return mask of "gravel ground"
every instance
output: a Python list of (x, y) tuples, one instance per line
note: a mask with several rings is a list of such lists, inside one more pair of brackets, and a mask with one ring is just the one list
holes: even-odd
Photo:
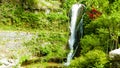
[(0, 68), (12, 68), (12, 67), (17, 65), (19, 62), (19, 57), (23, 55), (28, 54), (28, 53), (27, 49), (23, 46), (22, 46), (24, 42), (26, 42), (30, 40), (34, 37), (34, 39), (37, 35), (30, 33), (26, 32), (22, 32), (10, 31), (0, 31)]

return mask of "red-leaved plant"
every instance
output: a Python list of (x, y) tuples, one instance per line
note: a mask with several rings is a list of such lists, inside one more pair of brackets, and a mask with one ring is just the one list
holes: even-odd
[(91, 9), (91, 10), (87, 12), (88, 15), (90, 19), (95, 19), (98, 18), (101, 14), (102, 16), (102, 13), (94, 8)]

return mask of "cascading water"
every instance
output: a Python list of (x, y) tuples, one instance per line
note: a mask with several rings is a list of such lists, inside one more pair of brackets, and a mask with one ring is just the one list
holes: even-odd
[(76, 52), (77, 48), (78, 48), (78, 44), (75, 43), (79, 43), (79, 41), (83, 34), (83, 19), (84, 13), (83, 15), (84, 5), (82, 4), (74, 4), (71, 9), (70, 12), (70, 21), (71, 19), (70, 24), (70, 32), (71, 34), (68, 41), (69, 45), (70, 51), (67, 57), (67, 62), (65, 64), (67, 67), (69, 65), (71, 60)]

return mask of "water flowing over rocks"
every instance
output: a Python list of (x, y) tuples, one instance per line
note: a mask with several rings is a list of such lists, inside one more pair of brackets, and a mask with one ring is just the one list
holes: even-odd
[(85, 7), (83, 4), (74, 4), (71, 8), (70, 13), (71, 17), (70, 15), (70, 36), (68, 42), (70, 49), (70, 51), (67, 57), (67, 62), (63, 65), (68, 66), (70, 65), (70, 62), (75, 55), (79, 45), (80, 38), (82, 38), (83, 32), (83, 20), (84, 12), (83, 11)]
[[(29, 33), (25, 32), (21, 32), (9, 31), (0, 31), (0, 68), (12, 68), (16, 66), (18, 67), (16, 68), (19, 68), (19, 64), (18, 66), (19, 62), (20, 56), (27, 54), (30, 54), (24, 46), (22, 46), (23, 43), (28, 41), (32, 39), (34, 37), (36, 37), (36, 35)], [(24, 50), (26, 51), (23, 51)]]

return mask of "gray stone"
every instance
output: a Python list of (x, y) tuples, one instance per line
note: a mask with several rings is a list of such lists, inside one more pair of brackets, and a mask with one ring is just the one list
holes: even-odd
[(118, 49), (116, 49), (109, 52), (109, 57), (113, 60), (120, 60), (120, 48)]
[(34, 37), (35, 38), (36, 38), (38, 37), (34, 34), (26, 32), (22, 32), (10, 31), (0, 31), (0, 42), (1, 40), (0, 47), (0, 68), (12, 68), (17, 65), (18, 65), (17, 68), (21, 67), (19, 65), (19, 58), (24, 55), (28, 55), (29, 54), (28, 50), (25, 50), (27, 49), (23, 46), (22, 46), (24, 42), (26, 42), (30, 40)]
[(109, 56), (111, 60), (111, 63), (110, 68), (120, 68), (120, 48), (118, 49), (116, 49), (109, 52)]

